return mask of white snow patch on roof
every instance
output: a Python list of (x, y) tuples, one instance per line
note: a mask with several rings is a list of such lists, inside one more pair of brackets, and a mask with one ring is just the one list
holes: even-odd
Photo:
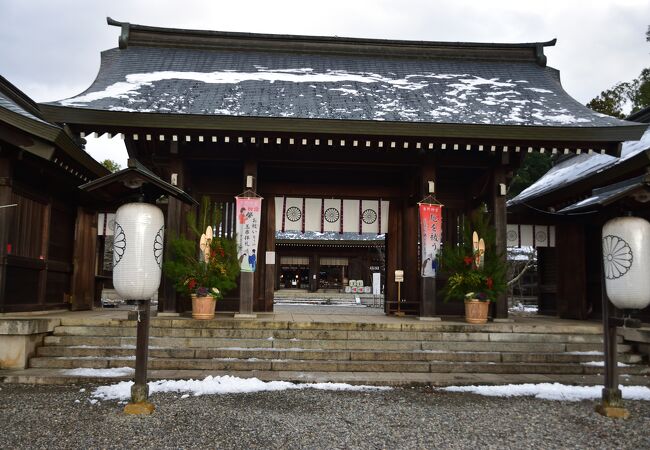
[(629, 158), (649, 148), (650, 148), (650, 126), (644, 133), (639, 141), (627, 141), (622, 144), (621, 159)]
[(139, 95), (138, 90), (144, 86), (150, 86), (155, 82), (175, 79), (198, 81), (209, 84), (235, 84), (247, 81), (266, 81), (272, 83), (279, 81), (299, 83), (339, 83), (347, 81), (358, 83), (384, 83), (400, 89), (414, 90), (421, 89), (426, 86), (427, 82), (411, 82), (404, 78), (390, 78), (376, 74), (361, 72), (356, 73), (339, 70), (330, 70), (325, 73), (313, 73), (313, 69), (304, 68), (302, 69), (286, 69), (262, 70), (255, 72), (222, 71), (204, 72), (160, 71), (149, 73), (142, 73), (128, 74), (125, 81), (112, 84), (103, 90), (60, 101), (63, 106), (78, 106), (82, 103), (86, 103), (105, 98), (128, 98), (132, 95)]
[[(165, 392), (190, 393), (196, 396), (204, 395), (248, 393), (267, 391), (277, 391), (307, 389), (329, 390), (336, 391), (381, 391), (390, 390), (390, 387), (384, 387), (346, 384), (342, 383), (315, 383), (299, 384), (281, 381), (264, 382), (256, 378), (247, 379), (229, 376), (208, 376), (202, 380), (165, 380), (148, 382), (150, 393)], [(125, 400), (130, 398), (132, 382), (126, 381), (112, 385), (99, 387), (92, 392), (91, 396), (98, 399), (107, 400)]]
[(531, 115), (535, 118), (544, 121), (561, 123), (561, 124), (584, 123), (590, 122), (590, 120), (583, 118), (577, 118), (573, 115), (569, 114), (560, 114), (552, 115), (544, 114), (539, 110), (536, 109)]
[[(540, 399), (566, 401), (576, 401), (597, 399), (601, 398), (603, 386), (571, 386), (558, 383), (542, 383), (538, 384), (529, 384), (493, 386), (487, 386), (483, 385), (475, 386), (452, 386), (441, 389), (450, 392), (468, 392), (486, 396), (508, 397), (525, 396), (531, 396)], [(624, 399), (633, 400), (641, 400), (650, 401), (650, 388), (643, 386), (621, 386), (620, 387)]]
[(546, 192), (554, 190), (565, 184), (569, 184), (595, 173), (599, 173), (624, 161), (635, 156), (637, 154), (650, 148), (650, 128), (645, 131), (645, 133), (639, 141), (627, 141), (622, 144), (621, 158), (617, 158), (607, 155), (597, 153), (589, 154), (583, 153), (560, 163), (551, 168), (547, 173), (536, 182), (520, 193), (514, 200), (529, 199)]
[(331, 88), (328, 90), (333, 91), (338, 91), (343, 93), (346, 94), (358, 95), (359, 94), (358, 90), (347, 88)]

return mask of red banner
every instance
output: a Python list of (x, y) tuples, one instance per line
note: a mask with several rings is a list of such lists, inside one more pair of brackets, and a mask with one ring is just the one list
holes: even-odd
[(438, 265), (437, 256), (439, 250), (441, 246), (442, 236), (442, 212), (441, 214), (442, 205), (422, 203), (419, 206), (421, 246), (421, 277), (435, 277)]
[(242, 272), (255, 272), (257, 261), (257, 251), (260, 227), (261, 207), (262, 198), (258, 197), (236, 197), (236, 213), (237, 227), (236, 236), (238, 247), (238, 255)]

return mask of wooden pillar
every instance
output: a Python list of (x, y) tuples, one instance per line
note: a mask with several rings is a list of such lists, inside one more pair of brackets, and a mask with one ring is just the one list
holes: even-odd
[[(42, 212), (42, 226), (40, 232), (40, 242), (39, 255), (42, 259), (42, 260), (47, 262), (49, 254), (50, 231), (52, 204), (54, 200), (50, 197)], [(38, 296), (37, 303), (44, 306), (45, 302), (48, 274), (48, 268), (49, 264), (46, 263), (43, 268), (39, 271), (38, 282)]]
[(265, 231), (266, 237), (265, 260), (264, 296), (264, 311), (269, 312), (273, 312), (273, 306), (275, 286), (277, 276), (276, 269), (278, 263), (275, 251), (275, 235), (276, 231), (275, 214), (275, 197), (269, 197), (264, 200), (266, 203), (266, 227)]
[[(179, 200), (169, 195), (165, 222), (165, 259), (169, 261), (170, 255), (170, 250), (169, 241), (170, 237), (174, 235), (178, 236), (182, 231), (182, 220), (184, 212), (183, 203)], [(177, 301), (177, 293), (172, 281), (163, 275), (159, 291), (158, 312), (173, 313), (182, 312)], [(185, 182), (184, 165), (177, 155), (171, 162), (170, 173), (177, 173), (177, 186), (181, 189), (185, 189)], [(173, 145), (178, 143), (171, 143)]]
[(317, 292), (319, 285), (319, 281), (318, 277), (320, 269), (320, 264), (318, 252), (314, 251), (310, 256), (310, 260), (309, 289), (310, 292)]
[(401, 249), (401, 205), (399, 201), (391, 200), (389, 210), (389, 216), (388, 231), (386, 243), (386, 271), (385, 278), (386, 282), (384, 294), (385, 302), (385, 312), (389, 313), (389, 302), (397, 301), (397, 287), (395, 281), (395, 275), (394, 273), (396, 269), (401, 269), (402, 258), (400, 253)]
[[(0, 313), (5, 312), (5, 295), (6, 273), (6, 266), (7, 244), (9, 244), (9, 234), (13, 224), (15, 207), (0, 208)], [(0, 157), (0, 206), (8, 205), (12, 203), (12, 188), (11, 161), (8, 157)]]
[[(253, 272), (241, 272), (240, 277), (240, 299), (239, 316), (254, 316), (254, 309), (255, 273)], [(246, 160), (244, 164), (243, 177), (243, 189), (251, 189), (256, 192), (257, 186), (257, 161), (253, 160)], [(252, 187), (246, 187), (246, 181), (248, 176), (252, 176)]]
[(417, 200), (410, 198), (404, 201), (403, 217), (403, 229), (402, 233), (403, 241), (403, 258), (404, 282), (402, 285), (402, 295), (406, 302), (413, 303), (419, 303), (420, 299), (420, 265), (418, 255), (418, 232), (419, 226)]
[[(420, 265), (419, 275), (420, 281), (420, 299), (421, 297), (420, 314), (421, 317), (434, 317), (436, 314), (436, 277), (421, 277), (422, 269)], [(428, 183), (430, 181), (435, 181), (435, 168), (433, 160), (429, 160), (421, 167), (420, 198), (423, 198), (430, 194)], [(420, 264), (420, 259), (417, 260)]]
[[(507, 222), (506, 199), (505, 193), (501, 193), (501, 185), (506, 186), (506, 174), (504, 165), (500, 165), (494, 169), (493, 178), (493, 183), (491, 195), (494, 225), (496, 233), (495, 237), (496, 251), (502, 257), (505, 265), (507, 256)], [(507, 294), (504, 292), (498, 296), (496, 303), (495, 314), (495, 319), (506, 319), (508, 316), (508, 311)]]

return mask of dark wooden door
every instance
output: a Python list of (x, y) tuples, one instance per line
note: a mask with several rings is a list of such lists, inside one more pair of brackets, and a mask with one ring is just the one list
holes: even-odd
[(76, 310), (91, 309), (94, 301), (95, 283), (95, 258), (97, 235), (97, 230), (96, 213), (78, 207), (75, 231), (75, 239), (73, 265), (72, 288), (72, 302), (71, 309)]

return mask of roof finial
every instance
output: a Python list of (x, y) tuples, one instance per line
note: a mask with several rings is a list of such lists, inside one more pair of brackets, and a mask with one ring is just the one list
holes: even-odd
[(114, 26), (121, 26), (121, 34), (118, 40), (118, 44), (120, 49), (126, 49), (128, 46), (130, 27), (130, 23), (126, 22), (120, 22), (113, 19), (107, 16), (107, 24)]

